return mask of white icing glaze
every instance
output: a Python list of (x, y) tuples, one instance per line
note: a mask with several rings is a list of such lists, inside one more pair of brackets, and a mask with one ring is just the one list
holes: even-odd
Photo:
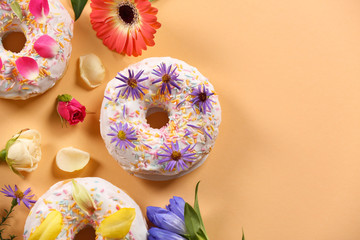
[[(29, 12), (28, 8), (29, 0), (17, 0), (23, 10), (24, 19), (21, 22), (12, 11), (9, 5), (5, 2), (0, 2), (0, 56), (4, 65), (2, 71), (0, 71), (0, 98), (17, 99), (24, 99), (41, 94), (54, 85), (63, 75), (66, 69), (68, 61), (70, 57), (72, 47), (70, 42), (73, 35), (73, 20), (59, 0), (49, 0), (50, 11), (44, 23), (39, 23), (34, 20), (34, 16)], [(33, 47), (36, 40), (45, 33), (58, 42), (60, 49), (56, 56), (52, 58), (44, 58), (40, 57)], [(29, 81), (19, 74), (15, 66), (15, 62), (18, 58), (25, 56), (30, 57), (36, 60), (40, 70), (40, 75), (33, 81)], [(5, 50), (2, 44), (2, 39), (8, 32), (23, 32), (27, 39), (24, 48), (18, 53)]]
[[(86, 178), (79, 178), (73, 179), (85, 187), (92, 196), (98, 208), (90, 218), (78, 207), (72, 197), (72, 185), (71, 181), (61, 181), (52, 186), (45, 194), (40, 197), (32, 208), (27, 218), (24, 229), (24, 240), (28, 239), (30, 235), (47, 215), (54, 209), (62, 213), (64, 226), (62, 230), (56, 239), (59, 240), (72, 240), (77, 233), (86, 226), (89, 225), (96, 229), (104, 218), (117, 211), (117, 208), (135, 208), (136, 215), (129, 232), (123, 240), (146, 240), (147, 236), (147, 226), (145, 220), (139, 207), (125, 192), (103, 179), (94, 177), (88, 177)], [(105, 238), (98, 235), (96, 240), (105, 240)]]
[[(135, 74), (141, 70), (145, 70), (141, 77), (148, 77), (148, 79), (140, 83), (149, 88), (142, 100), (122, 97), (117, 100), (117, 95), (121, 88), (115, 88), (124, 83), (115, 78), (108, 83), (105, 92), (105, 97), (103, 101), (100, 120), (100, 131), (109, 152), (119, 163), (125, 170), (139, 177), (154, 180), (165, 180), (181, 176), (193, 170), (202, 164), (208, 155), (214, 144), (218, 134), (218, 130), (221, 120), (221, 109), (217, 94), (213, 95), (209, 97), (213, 102), (211, 111), (207, 111), (206, 114), (199, 112), (198, 106), (192, 107), (192, 99), (191, 92), (200, 85), (204, 85), (212, 92), (214, 92), (214, 88), (210, 82), (195, 68), (182, 61), (168, 57), (160, 58), (149, 58), (132, 65), (120, 72), (123, 76), (128, 76), (128, 69), (134, 70)], [(188, 145), (195, 146), (192, 151), (196, 157), (195, 162), (188, 164), (189, 168), (184, 170), (180, 169), (169, 171), (165, 170), (166, 163), (159, 164), (158, 162), (161, 158), (156, 154), (163, 153), (162, 146), (177, 141), (179, 142), (180, 149), (184, 149)], [(173, 87), (172, 94), (160, 95), (161, 82), (152, 84), (158, 77), (152, 73), (162, 62), (167, 65), (177, 66), (177, 73), (182, 82), (177, 82), (181, 88), (181, 91)], [(111, 143), (112, 137), (107, 135), (113, 132), (110, 127), (120, 122), (127, 123), (136, 130), (136, 134), (137, 140), (132, 141), (136, 148), (129, 147), (125, 150), (115, 146), (117, 142)], [(152, 110), (155, 106), (168, 110), (169, 120), (168, 124), (160, 129), (151, 128), (146, 119), (148, 109)], [(125, 113), (123, 110), (125, 106)]]

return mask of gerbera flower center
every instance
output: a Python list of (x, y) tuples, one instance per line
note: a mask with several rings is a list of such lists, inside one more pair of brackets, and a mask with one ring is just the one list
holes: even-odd
[(22, 199), (24, 196), (23, 192), (19, 190), (18, 189), (15, 193), (15, 196), (20, 199)]
[(171, 158), (176, 161), (180, 159), (182, 155), (181, 154), (179, 151), (173, 151), (171, 155)]
[(120, 140), (125, 140), (126, 138), (126, 133), (124, 131), (120, 130), (117, 135)]
[(162, 82), (166, 83), (170, 82), (171, 78), (168, 74), (164, 74), (162, 77)]
[(132, 88), (136, 88), (137, 86), (137, 80), (136, 79), (132, 79), (132, 78), (128, 80), (128, 85)]
[(205, 101), (207, 100), (207, 96), (206, 93), (200, 93), (199, 96), (200, 101), (204, 102)]
[(120, 6), (119, 7), (118, 12), (120, 19), (124, 21), (126, 24), (130, 24), (134, 23), (137, 17), (137, 13), (133, 6), (129, 4), (130, 5), (125, 4)]

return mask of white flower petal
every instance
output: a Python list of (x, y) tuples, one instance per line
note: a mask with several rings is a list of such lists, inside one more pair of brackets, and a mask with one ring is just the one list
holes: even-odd
[(7, 157), (16, 165), (28, 165), (31, 158), (31, 156), (27, 149), (27, 145), (24, 143), (19, 139), (9, 148)]
[(73, 147), (67, 147), (59, 150), (56, 157), (56, 163), (58, 167), (62, 170), (67, 172), (71, 172), (82, 169), (83, 168), (87, 165), (90, 159), (90, 154), (84, 151), (77, 149)]
[(103, 81), (105, 77), (105, 69), (99, 57), (94, 54), (87, 54), (89, 55), (81, 56), (79, 61), (80, 67), (80, 73), (81, 77), (83, 80), (89, 87), (94, 88), (100, 85)]
[(16, 134), (12, 139), (16, 139), (16, 141), (9, 147), (7, 155), (7, 163), (14, 169), (18, 171), (23, 171), (30, 172), (36, 169), (41, 158), (41, 151), (40, 142), (41, 138), (40, 133), (36, 130), (30, 129), (28, 130), (23, 130), (20, 134)]
[(22, 139), (30, 139), (30, 140), (35, 142), (39, 142), (41, 141), (41, 137), (40, 133), (36, 130), (32, 129), (28, 129), (30, 130), (23, 131), (20, 136), (19, 138)]

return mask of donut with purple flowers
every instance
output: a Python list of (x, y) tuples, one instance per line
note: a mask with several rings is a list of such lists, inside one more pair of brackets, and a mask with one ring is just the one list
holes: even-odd
[[(195, 68), (180, 60), (168, 57), (149, 58), (132, 65), (118, 73), (116, 77), (109, 82), (106, 88), (102, 105), (100, 121), (101, 134), (109, 152), (125, 170), (134, 175), (143, 178), (153, 180), (166, 180), (178, 177), (190, 172), (202, 164), (208, 156), (214, 145), (219, 132), (219, 127), (221, 120), (221, 110), (219, 100), (212, 84)], [(161, 114), (166, 116), (166, 121), (159, 125), (150, 121), (152, 114)]]
[(59, 0), (8, 0), (6, 1), (0, 1), (0, 98), (15, 99), (26, 99), (43, 93), (54, 85), (62, 77), (66, 70), (68, 61), (72, 50), (71, 41), (73, 34), (73, 25), (74, 21), (70, 15)]

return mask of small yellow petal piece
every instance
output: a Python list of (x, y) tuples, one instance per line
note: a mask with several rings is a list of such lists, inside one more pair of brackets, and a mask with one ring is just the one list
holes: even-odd
[(36, 228), (34, 232), (30, 234), (30, 236), (28, 240), (55, 240), (61, 231), (63, 224), (62, 216), (60, 212), (55, 210), (56, 211), (51, 211), (46, 217), (44, 221)]
[(72, 195), (74, 200), (79, 207), (84, 211), (85, 211), (88, 216), (92, 215), (96, 209), (96, 206), (92, 198), (86, 188), (82, 185), (78, 183), (74, 180), (72, 180)]
[(134, 208), (123, 208), (105, 218), (101, 223), (99, 227), (96, 232), (104, 237), (109, 238), (123, 238), (127, 235), (130, 230), (132, 223), (135, 218), (136, 213)]

